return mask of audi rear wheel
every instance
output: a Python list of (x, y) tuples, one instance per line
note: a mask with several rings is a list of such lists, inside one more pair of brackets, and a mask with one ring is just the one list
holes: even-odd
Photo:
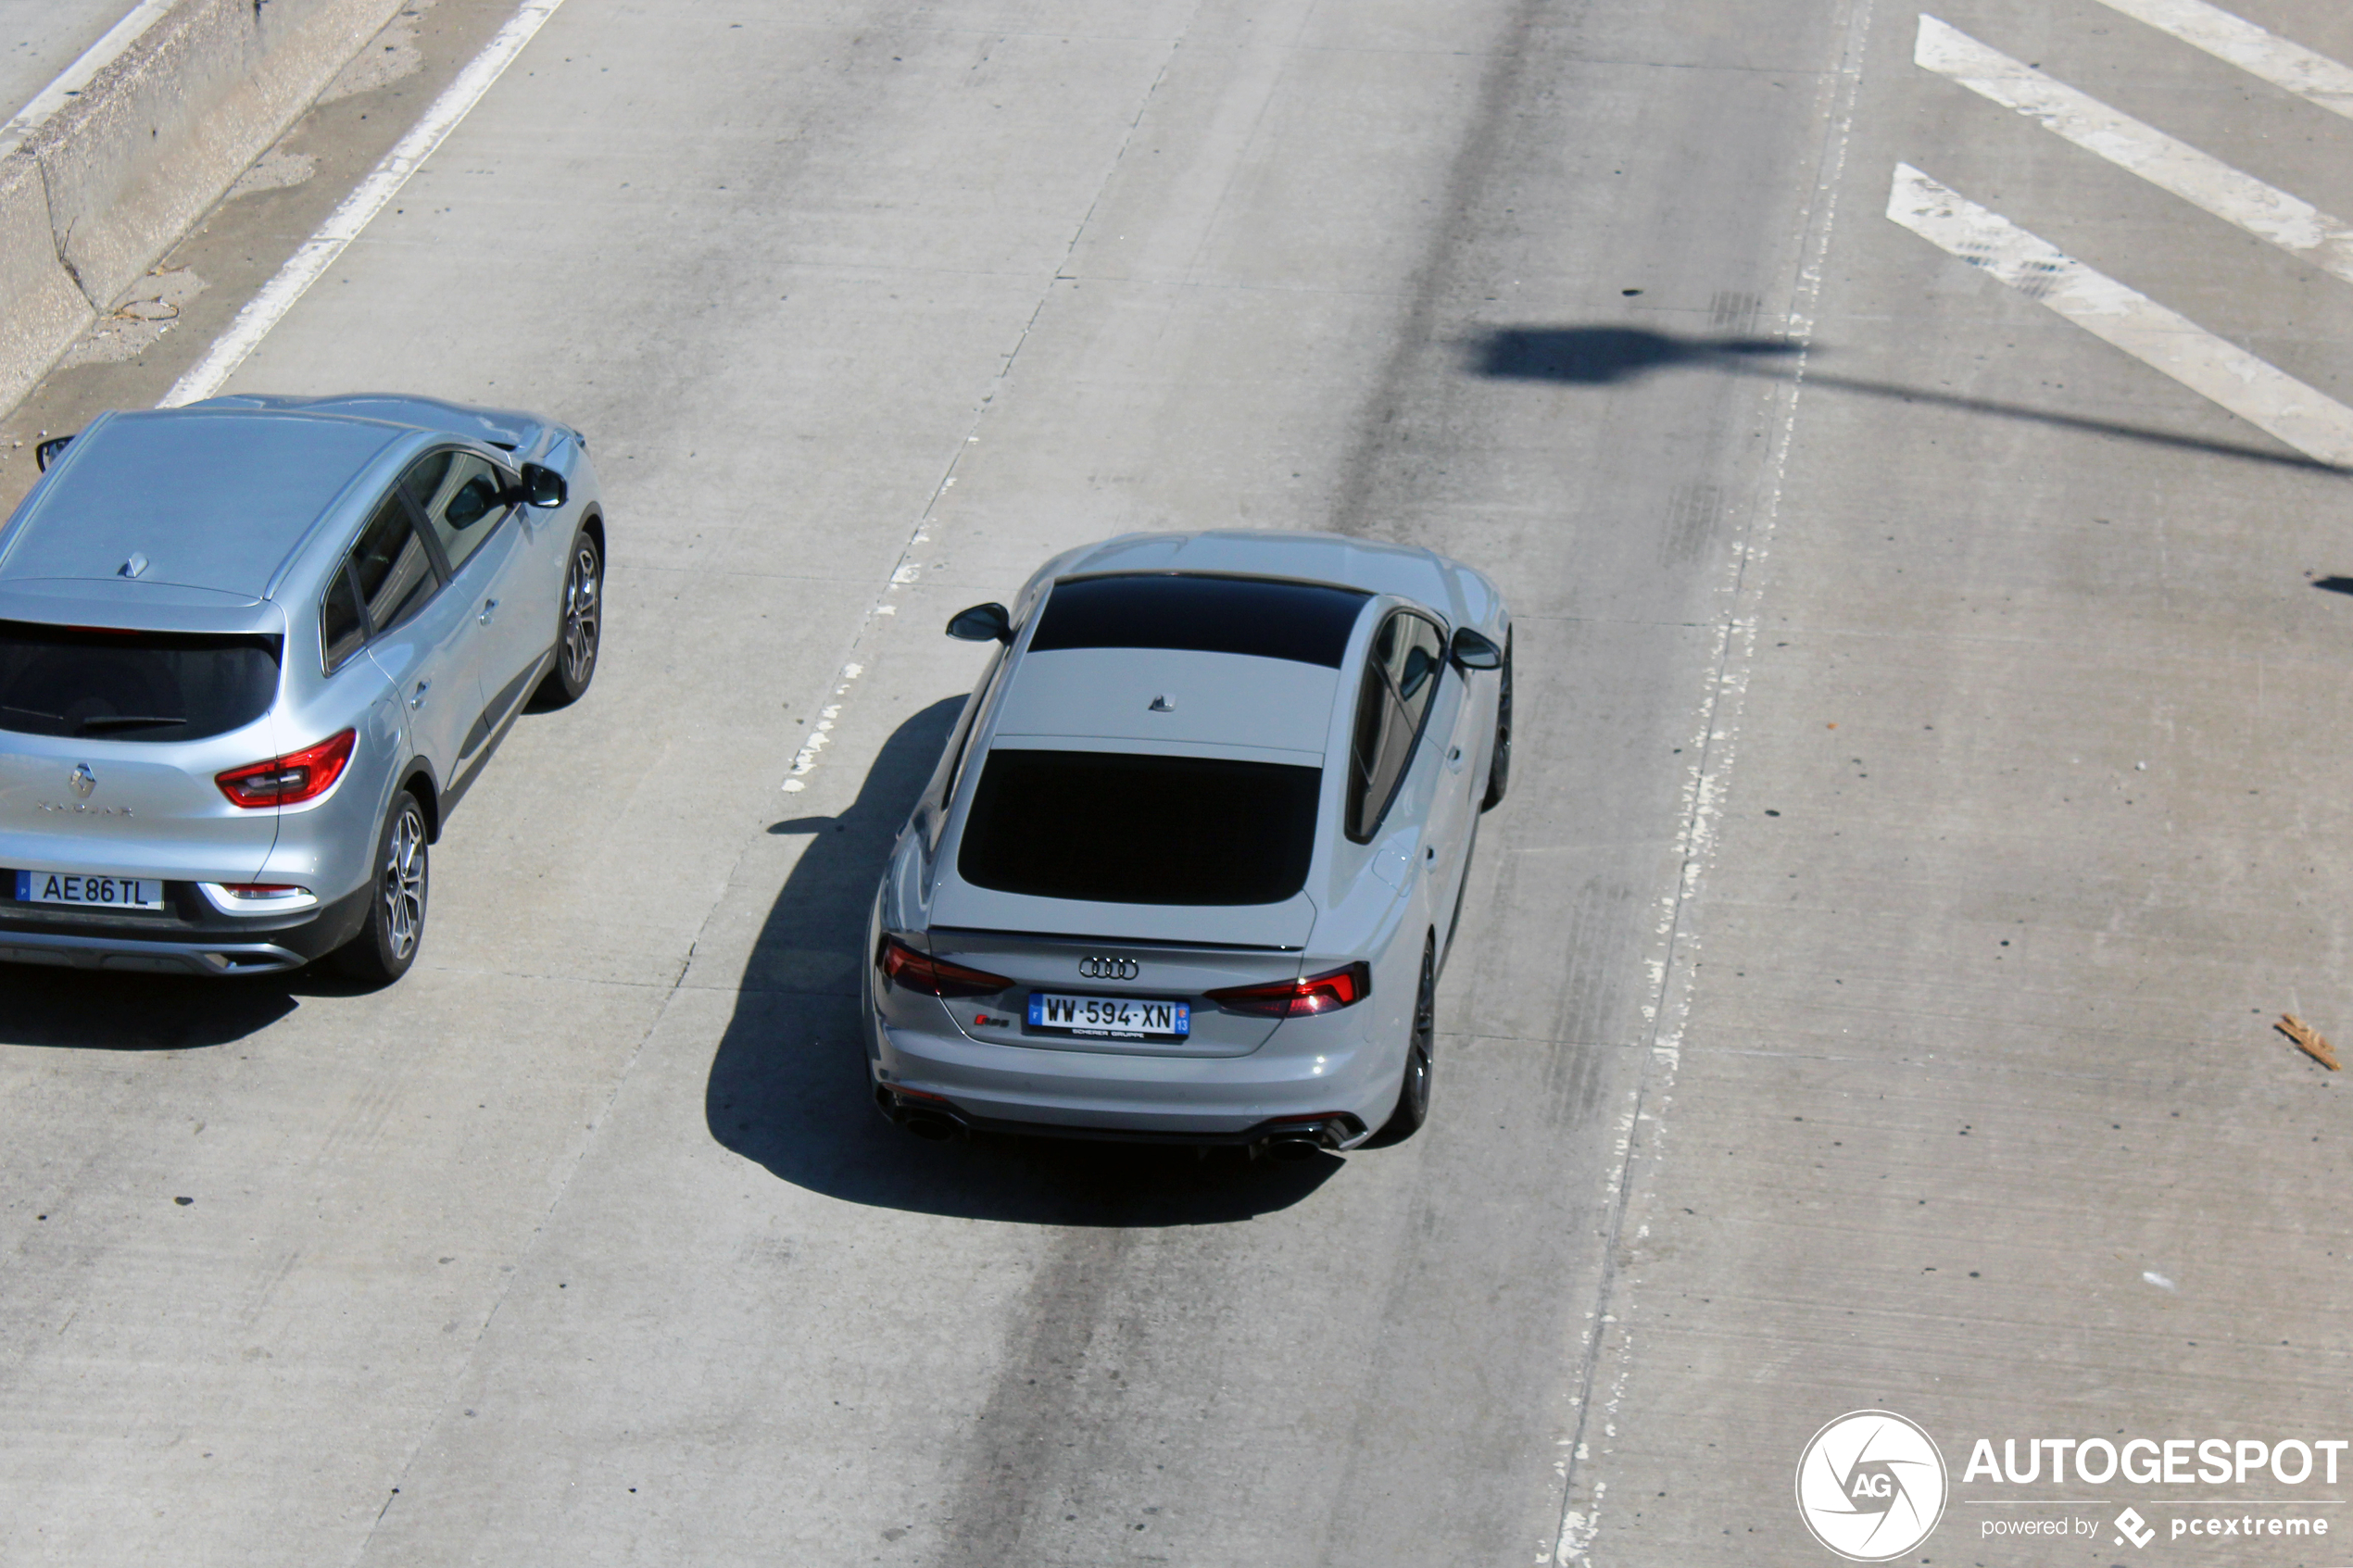
[(1380, 1142), (1390, 1145), (1410, 1136), (1425, 1123), (1428, 1114), (1432, 1086), (1435, 1030), (1436, 949), (1434, 933), (1427, 936), (1399, 1096), (1390, 1118), (1381, 1130)]

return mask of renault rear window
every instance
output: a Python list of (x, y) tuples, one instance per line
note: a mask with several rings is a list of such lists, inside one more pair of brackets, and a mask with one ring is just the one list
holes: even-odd
[(1051, 898), (1157, 905), (1241, 906), (1281, 902), (1302, 890), (1312, 857), (1321, 770), (1311, 767), (1212, 759), (1003, 748), (989, 754), (964, 829), (957, 866), (965, 882), (994, 890)]
[(1310, 583), (1181, 573), (1133, 573), (1078, 579), (1057, 583), (1048, 600), (1030, 651), (1094, 647), (1166, 648), (1281, 659), (1338, 669), (1355, 621), (1369, 596), (1356, 590)]
[(278, 688), (282, 640), (277, 636), (129, 632), (0, 621), (0, 729), (21, 734), (148, 742), (197, 740), (242, 727), (268, 711)]

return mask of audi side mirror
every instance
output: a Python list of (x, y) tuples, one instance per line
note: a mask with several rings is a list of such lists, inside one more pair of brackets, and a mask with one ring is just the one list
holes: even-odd
[(543, 508), (555, 508), (564, 506), (568, 498), (568, 486), (562, 474), (543, 465), (525, 462), (522, 469), (522, 495), (531, 506)]
[(975, 642), (995, 641), (1010, 644), (1013, 638), (1013, 630), (1009, 611), (1001, 603), (988, 602), (970, 608), (955, 615), (947, 624), (947, 634), (957, 639)]
[(69, 445), (75, 436), (69, 435), (52, 437), (37, 443), (34, 451), (38, 470), (44, 471), (48, 470), (60, 453)]
[(1450, 648), (1451, 660), (1463, 671), (1492, 671), (1502, 667), (1504, 657), (1502, 648), (1487, 636), (1468, 626), (1454, 631)]

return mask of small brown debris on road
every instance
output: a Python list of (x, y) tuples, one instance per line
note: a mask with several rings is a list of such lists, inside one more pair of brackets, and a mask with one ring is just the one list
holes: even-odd
[(2327, 1040), (2292, 1014), (2283, 1014), (2281, 1020), (2273, 1026), (2309, 1055), (2333, 1072), (2340, 1070), (2340, 1065), (2333, 1048)]

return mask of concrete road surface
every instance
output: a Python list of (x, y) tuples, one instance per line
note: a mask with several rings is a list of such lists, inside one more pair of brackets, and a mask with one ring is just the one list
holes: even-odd
[[(1990, 1523), (2138, 1511), (2164, 1536), (2190, 1504), (2352, 1524), (2343, 1486), (1964, 1483), (1973, 1439), (2344, 1437), (2343, 1088), (2265, 1026), (2282, 1010), (2348, 1032), (2341, 833), (2347, 558), (2334, 450), (2353, 303), (2326, 213), (2353, 213), (2353, 132), (2310, 59), (2220, 43), (2182, 2), (1967, 0), (1938, 14), (1977, 54), (1882, 0), (1467, 0), (569, 4), (235, 376), (239, 389), (402, 388), (549, 409), (589, 432), (612, 508), (606, 663), (587, 701), (521, 724), (438, 845), (432, 926), (417, 970), (374, 996), (318, 977), (226, 986), (13, 972), (0, 987), (0, 1562), (1113, 1564), (1824, 1563), (1791, 1489), (1815, 1429), (1864, 1406), (1919, 1422), (1951, 1467), (1944, 1522), (1906, 1562), (2124, 1562), (2139, 1547), (1989, 1533)], [(1495, 573), (1517, 611), (1519, 748), (1511, 799), (1483, 822), (1466, 924), (1442, 986), (1436, 1112), (1412, 1141), (1298, 1168), (1050, 1145), (922, 1146), (873, 1117), (852, 1035), (862, 913), (884, 853), (978, 664), (937, 628), (1065, 546), (1127, 529), (1312, 527), (1433, 545)], [(0, 428), (0, 491), (22, 493), (36, 434), (157, 399), (510, 12), (446, 0), (406, 23), (419, 69), (320, 110), (157, 275), (169, 331), (114, 324)], [(2246, 1), (2271, 38), (2353, 63), (2353, 22), (2319, 0)], [(2344, 1562), (2310, 1535), (2232, 1543), (2233, 1562)]]

